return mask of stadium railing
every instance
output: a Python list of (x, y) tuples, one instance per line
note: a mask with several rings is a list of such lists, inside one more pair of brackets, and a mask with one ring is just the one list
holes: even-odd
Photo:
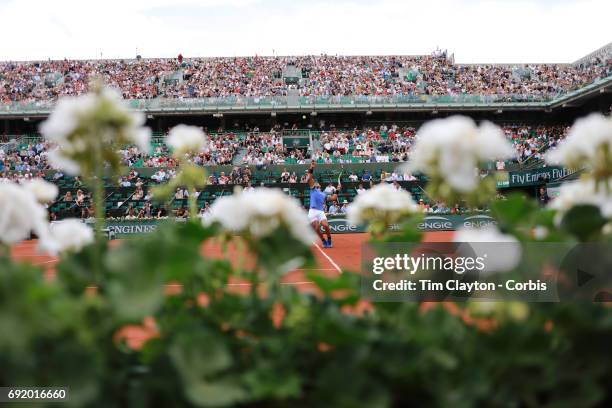
[[(317, 166), (317, 173), (333, 172), (337, 176), (341, 171), (347, 178), (352, 171), (360, 175), (363, 170), (368, 170), (373, 174), (378, 171), (382, 171), (393, 172), (401, 163), (384, 162), (386, 163), (358, 163), (336, 164), (321, 164)], [(274, 165), (269, 165), (259, 169), (255, 165), (250, 165), (251, 170), (254, 177), (264, 176), (270, 174), (280, 174), (287, 164), (276, 164)], [(213, 166), (206, 166), (207, 174), (214, 174), (218, 176), (222, 171), (228, 174), (236, 167), (243, 167), (244, 165), (217, 165)], [(130, 169), (137, 171), (141, 177), (149, 177), (163, 168), (156, 167), (131, 167)], [(290, 167), (290, 172), (295, 172), (300, 176), (309, 168), (309, 164), (295, 164)], [(45, 175), (50, 178), (57, 171), (53, 170), (45, 170)]]

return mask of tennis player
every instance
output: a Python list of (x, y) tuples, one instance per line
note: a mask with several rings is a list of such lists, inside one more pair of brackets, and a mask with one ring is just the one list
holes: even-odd
[[(331, 232), (325, 212), (325, 203), (328, 201), (337, 201), (337, 193), (333, 194), (329, 194), (321, 190), (321, 186), (314, 178), (313, 174), (315, 165), (315, 161), (312, 161), (310, 167), (307, 171), (308, 175), (307, 181), (310, 189), (310, 206), (308, 216), (310, 222), (315, 231), (322, 241), (323, 245), (323, 248), (332, 248), (332, 241)], [(337, 188), (337, 192), (341, 190), (341, 184), (339, 180)], [(327, 241), (320, 228), (322, 227), (327, 237)]]

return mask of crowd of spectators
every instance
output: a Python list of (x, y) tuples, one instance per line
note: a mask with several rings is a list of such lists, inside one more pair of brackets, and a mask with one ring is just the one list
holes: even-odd
[[(74, 60), (18, 62), (0, 62), (0, 102), (7, 104), (14, 102), (46, 102), (64, 95), (78, 95), (87, 92), (91, 79), (98, 78), (120, 90), (125, 99), (237, 97), (262, 97), (287, 95), (292, 88), (301, 96), (314, 97), (365, 95), (369, 96), (468, 95), (503, 95), (520, 94), (535, 97), (549, 97), (581, 87), (599, 78), (612, 75), (612, 56), (593, 57), (590, 62), (577, 65), (563, 64), (491, 65), (482, 64), (470, 65), (455, 64), (444, 52), (421, 56), (336, 56), (264, 57), (148, 59), (120, 60)], [(289, 71), (298, 73), (292, 82), (284, 74)]]
[(399, 127), (395, 125), (382, 125), (375, 128), (355, 129), (351, 131), (337, 131), (323, 132), (320, 137), (321, 149), (313, 152), (313, 159), (323, 163), (379, 162), (403, 162), (408, 160), (410, 151), (415, 139), (416, 129), (412, 127)]
[(502, 127), (506, 136), (513, 144), (517, 153), (517, 161), (522, 163), (530, 159), (542, 160), (545, 151), (556, 146), (559, 142), (565, 138), (569, 130), (569, 127), (560, 125), (554, 126), (538, 126), (534, 127), (524, 126), (508, 126)]
[(252, 174), (251, 169), (247, 166), (242, 167), (234, 166), (231, 172), (227, 174), (223, 171), (219, 172), (219, 174), (211, 174), (208, 179), (208, 183), (211, 185), (239, 185), (250, 186), (252, 181)]
[[(356, 129), (351, 131), (337, 131), (323, 132), (320, 139), (321, 149), (317, 149), (313, 154), (313, 159), (321, 163), (387, 162), (404, 162), (409, 160), (412, 147), (415, 143), (416, 131), (415, 127), (400, 127), (396, 125), (382, 125), (375, 128)], [(565, 137), (569, 129), (564, 125), (546, 126), (507, 125), (502, 127), (507, 139), (511, 141), (516, 150), (516, 161), (521, 163), (529, 159), (542, 159), (544, 153), (547, 149), (555, 146)], [(503, 170), (505, 165), (503, 161), (498, 164), (498, 170)]]
[[(312, 154), (305, 148), (294, 148), (284, 145), (280, 133), (274, 131), (266, 132), (251, 132), (239, 137), (236, 133), (221, 133), (208, 135), (209, 143), (203, 151), (188, 158), (194, 164), (203, 166), (240, 164), (253, 166), (259, 170), (270, 165), (287, 164), (304, 164), (312, 159), (320, 163), (366, 163), (404, 162), (408, 161), (416, 138), (416, 129), (410, 126), (380, 125), (380, 126), (349, 130), (333, 130), (322, 132)], [(568, 127), (562, 125), (548, 126), (541, 125), (537, 126), (511, 124), (502, 127), (507, 139), (512, 142), (516, 150), (516, 161), (522, 163), (531, 159), (542, 159), (546, 150), (557, 145), (567, 135)], [(13, 150), (0, 147), (0, 172), (11, 172), (21, 174), (49, 169), (47, 153), (51, 146), (43, 140), (22, 144)], [(153, 144), (149, 152), (144, 153), (134, 146), (130, 146), (120, 149), (123, 165), (132, 168), (147, 168), (171, 169), (179, 165), (163, 141)], [(152, 178), (162, 181), (168, 180), (165, 176), (170, 170), (158, 170)], [(504, 170), (505, 162), (497, 162), (497, 170)]]
[(49, 147), (49, 143), (41, 139), (33, 143), (20, 145), (13, 149), (8, 144), (0, 147), (0, 173), (4, 171), (10, 171), (20, 173), (27, 173), (35, 171), (48, 169), (47, 158), (47, 154)]
[[(235, 155), (241, 146), (241, 143), (237, 135), (232, 133), (207, 134), (208, 145), (201, 152), (196, 155), (190, 155), (189, 160), (194, 164), (203, 166), (222, 165), (231, 165)], [(135, 146), (128, 146), (120, 150), (123, 164), (129, 167), (153, 167), (158, 168), (177, 167), (178, 161), (172, 155), (167, 145), (162, 141), (158, 143), (154, 143), (149, 152), (142, 152)]]
[(20, 184), (23, 182), (28, 181), (34, 178), (44, 178), (45, 176), (44, 172), (40, 171), (35, 172), (29, 171), (0, 171), (0, 183), (9, 182), (14, 182)]
[(283, 164), (288, 162), (294, 164), (304, 164), (306, 159), (304, 149), (296, 148), (289, 148), (283, 144), (282, 138), (280, 134), (272, 130), (270, 133), (262, 133), (256, 132), (248, 134), (241, 144), (245, 151), (242, 160), (242, 164), (254, 165), (259, 168), (273, 164)]

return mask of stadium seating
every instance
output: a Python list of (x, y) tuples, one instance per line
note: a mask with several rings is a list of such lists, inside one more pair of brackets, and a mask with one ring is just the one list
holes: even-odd
[(416, 56), (332, 56), (212, 58), (158, 59), (85, 61), (68, 60), (58, 61), (0, 62), (0, 104), (48, 102), (64, 95), (78, 95), (88, 92), (90, 80), (99, 76), (107, 83), (118, 88), (125, 99), (134, 99), (132, 106), (138, 109), (145, 101), (158, 98), (192, 100), (197, 104), (208, 103), (234, 105), (243, 97), (268, 99), (271, 104), (275, 97), (296, 94), (299, 98), (316, 98), (318, 103), (342, 102), (341, 98), (360, 96), (369, 97), (401, 96), (416, 102), (435, 96), (439, 102), (459, 101), (469, 103), (484, 98), (512, 101), (531, 101), (546, 100), (586, 85), (598, 79), (612, 75), (612, 60), (609, 55), (596, 56), (577, 65), (563, 64), (540, 64), (513, 66), (503, 65), (466, 65), (456, 64), (444, 54)]
[[(206, 151), (190, 158), (195, 164), (204, 166), (235, 165), (248, 165), (261, 168), (273, 165), (302, 165), (314, 159), (318, 164), (340, 164), (400, 162), (408, 161), (416, 132), (415, 127), (405, 127), (381, 125), (377, 127), (347, 130), (334, 130), (322, 132), (308, 131), (313, 140), (312, 148), (303, 141), (297, 147), (292, 143), (288, 145), (282, 142), (282, 133), (271, 132), (231, 133), (217, 133), (208, 135), (209, 141)], [(553, 147), (566, 136), (567, 127), (563, 125), (547, 126), (534, 126), (515, 124), (507, 124), (503, 129), (507, 137), (515, 146), (519, 163), (539, 160), (547, 149)], [(52, 147), (35, 134), (19, 137), (17, 142), (0, 149), (0, 172), (28, 173), (50, 169), (46, 159), (46, 152)], [(163, 168), (174, 167), (178, 164), (171, 156), (171, 150), (166, 146), (163, 133), (156, 133), (152, 139), (150, 152), (142, 152), (133, 146), (127, 146), (121, 150), (124, 165), (133, 168)], [(254, 182), (273, 182), (280, 174), (271, 174), (269, 178), (257, 178)], [(508, 167), (512, 163), (505, 163), (504, 168)]]

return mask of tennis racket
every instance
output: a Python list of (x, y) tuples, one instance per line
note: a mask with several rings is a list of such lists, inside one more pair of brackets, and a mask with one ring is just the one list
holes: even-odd
[[(337, 181), (339, 182), (337, 183), (338, 191), (337, 191), (339, 194), (341, 187), (341, 178), (344, 172), (344, 167), (345, 166), (341, 165), (341, 171), (339, 175)], [(336, 201), (339, 202), (338, 198), (338, 194), (336, 194)]]

